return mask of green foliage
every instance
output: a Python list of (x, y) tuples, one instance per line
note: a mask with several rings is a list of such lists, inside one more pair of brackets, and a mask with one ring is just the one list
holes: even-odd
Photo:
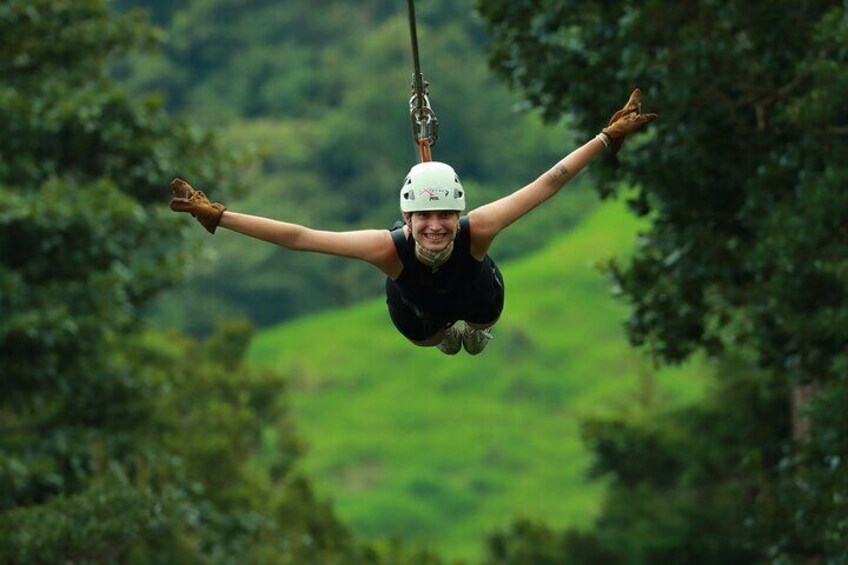
[(508, 530), (491, 535), (488, 545), (489, 563), (522, 563), (520, 555), (547, 556), (548, 562), (532, 556), (524, 562), (607, 563), (750, 563), (758, 559), (762, 522), (768, 522), (779, 502), (774, 500), (774, 484), (780, 473), (778, 465), (783, 456), (783, 439), (790, 425), (786, 403), (788, 384), (775, 381), (762, 372), (752, 371), (743, 360), (725, 360), (718, 368), (720, 379), (708, 398), (696, 405), (672, 410), (660, 404), (634, 405), (614, 416), (588, 418), (582, 427), (583, 438), (593, 451), (592, 475), (608, 480), (611, 489), (591, 530), (556, 531), (546, 526), (516, 521)]
[[(637, 563), (649, 563), (666, 560), (711, 563), (748, 563), (756, 558), (756, 530), (749, 518), (756, 515), (758, 506), (768, 497), (767, 490), (782, 456), (783, 439), (789, 427), (786, 384), (775, 382), (739, 363), (724, 363), (720, 370), (722, 377), (719, 388), (703, 403), (683, 411), (626, 415), (614, 420), (591, 422), (584, 428), (584, 433), (595, 454), (595, 472), (611, 478), (614, 491), (598, 521), (597, 539), (610, 551), (616, 552), (621, 560)], [(633, 451), (639, 452), (634, 462)]]
[[(682, 359), (697, 346), (712, 351), (738, 342), (753, 344), (763, 364), (778, 370), (790, 370), (799, 381), (834, 377), (833, 362), (846, 340), (845, 239), (843, 230), (848, 209), (843, 189), (847, 170), (838, 156), (845, 152), (844, 110), (833, 103), (845, 96), (845, 38), (846, 16), (841, 2), (811, 2), (799, 14), (791, 2), (754, 9), (747, 3), (681, 5), (669, 10), (652, 5), (558, 2), (542, 15), (531, 1), (508, 4), (483, 1), (480, 5), (496, 37), (491, 60), (504, 75), (524, 88), (531, 100), (553, 116), (573, 108), (577, 126), (587, 132), (600, 126), (607, 108), (614, 108), (632, 85), (643, 86), (646, 103), (661, 114), (649, 142), (625, 152), (626, 169), (605, 169), (603, 191), (608, 193), (623, 174), (642, 188), (635, 205), (654, 220), (631, 266), (614, 271), (633, 308), (630, 330), (635, 343), (647, 343), (655, 353), (671, 361)], [(554, 78), (565, 70), (574, 79), (565, 83)]]
[(487, 538), (487, 555), (482, 562), (486, 565), (559, 565), (563, 563), (578, 563), (586, 565), (616, 565), (621, 562), (618, 555), (604, 548), (593, 538), (577, 532), (569, 531), (564, 534), (555, 531), (549, 526), (524, 519), (518, 519), (507, 530), (496, 532)]
[[(284, 403), (285, 381), (275, 373), (244, 369), (238, 357), (229, 357), (225, 365), (216, 360), (224, 346), (229, 354), (237, 354), (252, 333), (249, 327), (240, 322), (225, 326), (201, 345), (180, 337), (151, 335), (136, 351), (137, 361), (162, 370), (156, 410), (143, 434), (150, 443), (145, 451), (136, 455), (138, 476), (160, 487), (164, 485), (179, 488), (184, 502), (179, 516), (170, 523), (175, 546), (190, 547), (194, 555), (215, 562), (262, 562), (289, 563), (318, 562), (372, 555), (370, 550), (359, 549), (343, 525), (338, 522), (328, 504), (316, 498), (307, 480), (292, 471), (301, 451)], [(175, 547), (150, 542), (134, 550), (137, 555), (170, 555)]]
[(173, 155), (184, 153), (186, 166), (200, 174), (227, 177), (230, 160), (216, 156), (216, 140), (166, 116), (151, 103), (134, 103), (105, 78), (105, 62), (146, 35), (136, 20), (110, 20), (102, 2), (8, 2), (1, 13), (4, 84), (0, 88), (0, 120), (10, 127), (0, 141), (0, 286), (0, 352), (4, 361), (2, 388), (3, 425), (13, 431), (3, 441), (3, 508), (41, 502), (54, 495), (73, 495), (99, 470), (89, 446), (100, 443), (122, 450), (126, 434), (150, 413), (152, 389), (146, 372), (135, 374), (127, 368), (121, 339), (135, 323), (141, 306), (180, 276), (178, 234), (164, 215), (144, 206), (154, 200), (161, 202), (163, 172), (174, 165)]
[(823, 557), (834, 563), (844, 562), (848, 553), (848, 482), (846, 482), (845, 455), (848, 451), (848, 419), (845, 408), (848, 397), (848, 383), (843, 380), (822, 390), (808, 410), (812, 415), (810, 440), (804, 449), (798, 450), (781, 462), (777, 481), (769, 497), (761, 501), (760, 514), (763, 537), (769, 541), (770, 556), (775, 562), (788, 563), (798, 559), (798, 555), (813, 558)]
[[(623, 168), (600, 168), (601, 195), (613, 193), (622, 175), (641, 188), (632, 210), (652, 220), (629, 266), (611, 264), (611, 272), (632, 308), (628, 328), (633, 343), (646, 347), (659, 361), (676, 363), (699, 350), (713, 355), (729, 348), (745, 348), (776, 382), (811, 386), (830, 399), (842, 396), (848, 376), (845, 345), (848, 341), (848, 280), (846, 276), (848, 199), (844, 187), (848, 179), (845, 98), (848, 86), (848, 16), (844, 2), (825, 0), (803, 3), (695, 2), (672, 6), (658, 3), (550, 2), (541, 11), (538, 2), (524, 1), (505, 3), (483, 0), (478, 3), (493, 35), (491, 63), (534, 104), (552, 118), (569, 109), (582, 132), (595, 131), (634, 85), (643, 88), (646, 108), (661, 115), (647, 134), (631, 141), (622, 154)], [(759, 533), (751, 538), (754, 559), (845, 561), (845, 524), (834, 516), (844, 513), (848, 470), (832, 461), (844, 459), (846, 446), (828, 439), (844, 434), (845, 422), (829, 413), (835, 405), (817, 401), (795, 404), (796, 421), (806, 413), (818, 439), (808, 443), (798, 431), (772, 421), (784, 434), (783, 459), (773, 462), (759, 488), (772, 492), (772, 504), (741, 506)], [(625, 443), (638, 451), (642, 437), (627, 437)], [(731, 458), (720, 463), (731, 470), (740, 463)], [(806, 528), (812, 522), (822, 527), (814, 536)]]
[(392, 326), (382, 299), (340, 311), (328, 312), (260, 332), (251, 345), (247, 359), (290, 374), (292, 407), (308, 451), (302, 463), (320, 492), (331, 495), (342, 519), (367, 540), (394, 534), (440, 551), (448, 557), (472, 559), (480, 554), (482, 536), (517, 516), (554, 525), (588, 527), (599, 508), (604, 489), (603, 482), (589, 480), (590, 453), (581, 443), (577, 419), (652, 401), (677, 406), (700, 396), (710, 368), (697, 364), (675, 370), (652, 371), (647, 361), (630, 350), (621, 331), (623, 309), (608, 297), (608, 288), (593, 263), (610, 255), (623, 255), (638, 225), (621, 206), (608, 206), (587, 218), (571, 233), (560, 238), (539, 253), (502, 265), (507, 289), (505, 311), (487, 350), (482, 355), (447, 357), (432, 348), (413, 348)]
[(188, 4), (190, 0), (110, 0), (110, 4), (117, 10), (123, 12), (127, 12), (133, 10), (141, 11), (146, 19), (159, 26), (167, 24), (177, 11), (185, 8)]
[(170, 505), (162, 505), (162, 499), (149, 492), (143, 492), (125, 484), (96, 483), (80, 494), (67, 497), (58, 497), (45, 504), (30, 508), (18, 508), (0, 514), (0, 557), (7, 563), (60, 562), (107, 562), (127, 552), (127, 548), (141, 539), (149, 539), (167, 534), (168, 517), (163, 513)]
[(308, 481), (292, 471), (300, 450), (281, 395), (286, 385), (279, 375), (245, 369), (240, 362), (252, 332), (251, 326), (234, 322), (201, 345), (181, 337), (139, 334), (138, 318), (151, 299), (182, 276), (182, 259), (193, 254), (162, 202), (175, 169), (198, 179), (214, 179), (224, 195), (235, 184), (235, 159), (225, 154), (217, 138), (185, 122), (170, 119), (156, 100), (135, 101), (108, 79), (107, 63), (151, 35), (137, 17), (112, 19), (103, 0), (13, 0), (0, 5), (0, 71), (0, 120), (6, 128), (0, 140), (0, 441), (0, 561), (7, 563), (53, 562), (208, 563), (259, 562), (377, 562), (376, 553), (356, 545), (327, 504), (314, 496)]

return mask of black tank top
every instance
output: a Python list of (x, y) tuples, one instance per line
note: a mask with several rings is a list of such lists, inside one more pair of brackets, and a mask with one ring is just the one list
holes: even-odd
[(460, 298), (473, 292), (477, 280), (481, 275), (485, 261), (477, 261), (470, 253), (470, 225), (466, 215), (460, 218), (460, 229), (454, 241), (454, 249), (449, 259), (434, 273), (431, 267), (418, 260), (415, 254), (415, 243), (412, 237), (406, 237), (402, 227), (391, 231), (392, 238), (404, 268), (400, 275), (394, 282), (402, 291), (404, 295), (419, 305), (442, 305), (446, 299)]

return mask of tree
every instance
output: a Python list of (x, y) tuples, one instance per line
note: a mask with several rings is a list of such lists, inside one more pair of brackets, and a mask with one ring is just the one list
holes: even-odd
[(132, 100), (108, 75), (109, 62), (151, 39), (151, 33), (137, 16), (112, 19), (103, 0), (9, 0), (0, 7), (0, 120), (4, 133), (0, 138), (0, 360), (0, 561), (7, 563), (52, 562), (326, 562), (338, 559), (375, 561), (372, 550), (359, 547), (326, 503), (315, 498), (307, 480), (291, 472), (300, 448), (279, 398), (286, 382), (278, 375), (248, 370), (240, 364), (252, 328), (243, 324), (230, 325), (204, 345), (173, 335), (169, 339), (140, 331), (141, 312), (154, 296), (180, 279), (190, 249), (176, 219), (167, 209), (167, 181), (177, 172), (215, 183), (225, 195), (235, 185), (237, 159), (212, 135), (187, 122), (170, 118), (156, 99)]
[(0, 117), (5, 133), (0, 142), (0, 272), (0, 354), (4, 360), (3, 409), (6, 433), (3, 472), (5, 506), (39, 503), (56, 494), (73, 494), (94, 471), (90, 447), (102, 430), (112, 430), (111, 438), (138, 422), (149, 409), (150, 384), (127, 372), (120, 340), (134, 324), (142, 304), (179, 277), (178, 232), (148, 205), (155, 201), (161, 209), (163, 182), (184, 155), (188, 167), (201, 175), (227, 175), (213, 153), (213, 139), (195, 132), (187, 124), (171, 123), (154, 102), (135, 103), (112, 85), (105, 73), (105, 62), (149, 37), (136, 19), (111, 21), (102, 2), (94, 0), (71, 3), (46, 1), (5, 3), (0, 19), (3, 84), (0, 88)]
[[(652, 220), (629, 266), (611, 264), (611, 273), (632, 310), (627, 330), (634, 344), (645, 347), (657, 360), (675, 364), (699, 350), (714, 355), (733, 347), (753, 351), (756, 364), (777, 379), (788, 379), (794, 402), (794, 452), (771, 470), (777, 503), (758, 522), (762, 529), (761, 556), (799, 558), (843, 556), (847, 532), (845, 520), (848, 469), (839, 463), (848, 451), (845, 441), (848, 421), (832, 414), (834, 399), (843, 397), (848, 383), (848, 229), (848, 196), (845, 191), (848, 114), (840, 102), (848, 93), (848, 53), (843, 49), (848, 35), (848, 15), (842, 2), (818, 1), (801, 3), (697, 2), (675, 5), (626, 1), (621, 3), (557, 1), (541, 4), (529, 0), (506, 3), (482, 0), (478, 4), (493, 36), (490, 61), (509, 82), (518, 87), (551, 118), (572, 110), (576, 125), (587, 135), (604, 125), (605, 112), (618, 106), (632, 87), (642, 87), (646, 109), (661, 114), (655, 126), (624, 149), (618, 169), (611, 162), (598, 169), (601, 196), (612, 195), (622, 176), (638, 189), (631, 208)], [(807, 530), (809, 521), (817, 524), (815, 536)], [(811, 389), (823, 391), (819, 396), (804, 394)]]

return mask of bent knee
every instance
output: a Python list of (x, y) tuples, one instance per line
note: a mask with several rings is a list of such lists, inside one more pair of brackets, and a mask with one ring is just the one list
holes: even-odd
[(420, 340), (413, 339), (408, 337), (410, 342), (417, 346), (424, 347), (430, 347), (435, 346), (442, 342), (444, 338), (446, 333), (446, 329), (441, 329), (430, 337)]
[(469, 322), (465, 322), (466, 326), (476, 330), (488, 329), (495, 325), (499, 321), (499, 317), (494, 320), (490, 322), (481, 323)]

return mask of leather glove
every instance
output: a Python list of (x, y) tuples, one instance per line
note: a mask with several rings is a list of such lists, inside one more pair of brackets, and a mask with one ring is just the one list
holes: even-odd
[(632, 92), (628, 101), (624, 107), (616, 112), (611, 118), (607, 127), (602, 130), (602, 134), (606, 135), (610, 142), (609, 148), (614, 154), (619, 151), (626, 137), (643, 126), (644, 124), (654, 120), (658, 114), (641, 114), (641, 91), (637, 88)]
[(214, 233), (226, 208), (220, 203), (211, 203), (202, 191), (197, 191), (188, 183), (180, 178), (174, 178), (171, 182), (173, 197), (170, 202), (170, 207), (173, 211), (189, 213), (199, 221), (208, 232)]

